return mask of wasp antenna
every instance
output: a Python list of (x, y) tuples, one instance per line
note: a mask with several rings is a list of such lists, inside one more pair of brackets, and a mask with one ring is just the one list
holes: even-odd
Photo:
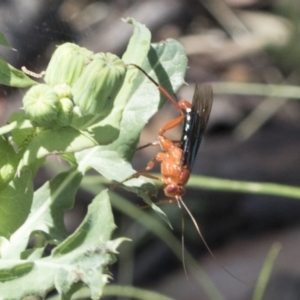
[(184, 114), (182, 110), (179, 106), (177, 100), (163, 87), (148, 74), (144, 69), (137, 65), (132, 63), (128, 63), (130, 64), (126, 64), (126, 66), (133, 66), (142, 72), (151, 82), (155, 84), (160, 92), (174, 105), (181, 115), (183, 115)]
[[(182, 207), (181, 206), (181, 202), (179, 201), (182, 201), (181, 197), (177, 196), (176, 197), (177, 203), (180, 210), (181, 216), (181, 235), (182, 247), (181, 251), (182, 255), (182, 260), (184, 272), (187, 280), (190, 285), (192, 286), (188, 275), (185, 258), (185, 240), (184, 236), (185, 228), (185, 224)], [(181, 199), (178, 199), (179, 198)]]
[(195, 219), (190, 211), (184, 202), (181, 197), (176, 197), (177, 199), (184, 208), (188, 214), (192, 221), (200, 237), (208, 251), (213, 258), (220, 267), (228, 274), (233, 278), (242, 283), (246, 285), (248, 285), (248, 284), (237, 277), (225, 268), (221, 263), (216, 257), (213, 253), (206, 241)]
[(130, 64), (127, 64), (127, 66), (133, 66), (139, 70), (153, 83), (158, 87), (160, 86), (159, 83), (154, 80), (144, 69), (137, 65), (132, 63), (128, 63)]

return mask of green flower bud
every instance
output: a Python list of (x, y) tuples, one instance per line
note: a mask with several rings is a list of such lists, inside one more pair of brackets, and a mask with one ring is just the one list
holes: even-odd
[(83, 117), (81, 109), (76, 105), (75, 105), (73, 109), (73, 115), (77, 117), (78, 118), (79, 118)]
[(78, 80), (77, 80), (72, 89), (74, 103), (79, 106), (83, 114), (99, 114), (105, 116), (110, 112), (113, 106), (113, 101), (122, 86), (126, 73), (126, 67), (122, 60), (116, 56), (110, 53), (99, 53), (94, 56), (94, 60), (86, 67)]
[(60, 99), (65, 98), (72, 98), (72, 90), (70, 85), (63, 83), (61, 84), (55, 85), (53, 88), (57, 94)]
[(25, 112), (28, 116), (34, 125), (39, 126), (47, 127), (52, 125), (54, 120), (56, 120), (60, 105), (59, 104), (59, 98), (57, 94), (53, 88), (45, 84), (40, 84), (30, 88), (23, 98), (23, 104)]
[(58, 84), (65, 83), (72, 86), (77, 79), (78, 79), (86, 65), (88, 65), (93, 58), (93, 53), (85, 48), (79, 46), (75, 44), (69, 43), (65, 43), (58, 47), (54, 53), (48, 65), (44, 79), (46, 83), (52, 86)]
[(60, 105), (60, 109), (58, 113), (57, 119), (56, 121), (58, 125), (62, 126), (66, 126), (70, 124), (72, 120), (73, 114), (73, 108), (74, 106), (72, 100), (71, 100), (68, 98), (63, 98), (59, 100)]

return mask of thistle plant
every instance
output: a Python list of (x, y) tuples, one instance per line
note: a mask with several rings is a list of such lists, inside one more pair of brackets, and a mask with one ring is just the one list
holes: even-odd
[[(109, 267), (117, 258), (117, 248), (127, 237), (111, 238), (115, 226), (110, 201), (113, 194), (105, 188), (92, 200), (85, 218), (73, 234), (68, 236), (63, 220), (65, 212), (73, 207), (76, 194), (86, 173), (92, 169), (106, 178), (108, 183), (119, 182), (136, 172), (130, 164), (142, 129), (163, 103), (163, 99), (156, 88), (134, 68), (126, 67), (131, 63), (140, 65), (169, 90), (176, 91), (182, 84), (187, 62), (183, 47), (177, 42), (171, 39), (158, 44), (151, 44), (151, 34), (146, 27), (132, 19), (124, 20), (133, 26), (134, 30), (125, 52), (121, 58), (111, 53), (96, 53), (72, 43), (66, 43), (57, 47), (48, 65), (42, 82), (37, 82), (4, 61), (0, 59), (0, 83), (13, 87), (27, 89), (23, 101), (23, 111), (13, 113), (10, 117), (8, 125), (0, 127), (0, 299), (19, 299), (31, 295), (45, 297), (49, 291), (56, 290), (61, 299), (70, 299), (73, 294), (84, 286), (88, 287), (92, 299), (99, 299), (103, 292), (103, 287), (114, 278), (109, 272)], [(35, 191), (33, 183), (35, 176), (42, 165), (47, 165), (46, 157), (51, 154), (68, 163), (68, 169), (56, 175)], [(149, 200), (148, 192), (153, 186), (151, 181), (142, 177), (125, 182), (125, 188), (140, 195), (166, 220), (164, 213)], [(3, 46), (9, 46), (2, 35), (0, 42)]]

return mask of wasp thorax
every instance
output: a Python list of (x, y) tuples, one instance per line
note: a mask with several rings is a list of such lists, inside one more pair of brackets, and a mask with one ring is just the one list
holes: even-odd
[(93, 61), (85, 68), (82, 74), (73, 87), (72, 91), (74, 103), (80, 108), (83, 114), (98, 114), (104, 116), (108, 115), (113, 106), (113, 102), (123, 83), (126, 73), (126, 67), (122, 60), (115, 55), (108, 53), (99, 53), (94, 56)]
[(72, 43), (66, 43), (57, 47), (57, 48), (52, 57), (46, 70), (46, 73), (44, 79), (46, 83), (52, 86), (64, 83), (72, 86), (82, 73), (85, 67), (92, 61), (93, 57), (93, 53), (87, 49)]

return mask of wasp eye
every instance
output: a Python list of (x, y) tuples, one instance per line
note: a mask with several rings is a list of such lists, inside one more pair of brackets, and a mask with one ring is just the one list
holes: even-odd
[(183, 186), (179, 185), (167, 185), (165, 189), (164, 190), (166, 196), (170, 197), (181, 196), (185, 194), (185, 190)]

